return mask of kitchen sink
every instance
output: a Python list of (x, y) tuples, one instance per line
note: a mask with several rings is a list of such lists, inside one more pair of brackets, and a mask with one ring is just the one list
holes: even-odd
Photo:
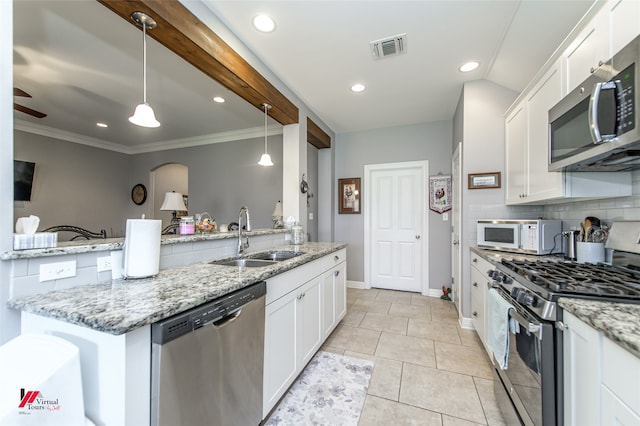
[(242, 259), (237, 259), (214, 261), (210, 262), (210, 264), (226, 266), (243, 267), (263, 267), (273, 265), (277, 263), (276, 261), (259, 259), (248, 259), (240, 258)]
[(304, 252), (284, 251), (272, 251), (265, 253), (260, 253), (250, 257), (253, 259), (256, 259), (272, 261), (282, 261), (290, 259), (304, 254)]

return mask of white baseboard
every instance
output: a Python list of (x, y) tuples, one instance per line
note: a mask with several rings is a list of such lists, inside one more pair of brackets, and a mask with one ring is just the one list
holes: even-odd
[(429, 288), (427, 292), (427, 294), (424, 294), (425, 296), (438, 298), (442, 295), (442, 291), (441, 289), (437, 289)]
[(355, 281), (347, 280), (346, 284), (347, 288), (365, 289), (366, 287), (364, 282), (359, 281)]
[(459, 319), (460, 327), (463, 329), (468, 329), (475, 330), (475, 328), (473, 325), (472, 319), (471, 318), (463, 317)]

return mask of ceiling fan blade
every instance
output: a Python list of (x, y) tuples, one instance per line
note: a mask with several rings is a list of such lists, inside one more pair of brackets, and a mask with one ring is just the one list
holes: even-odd
[(24, 97), (28, 97), (31, 98), (32, 96), (26, 92), (21, 89), (17, 88), (14, 87), (14, 96)]
[(14, 103), (14, 109), (21, 112), (31, 115), (37, 118), (42, 118), (47, 116), (48, 115), (24, 106)]

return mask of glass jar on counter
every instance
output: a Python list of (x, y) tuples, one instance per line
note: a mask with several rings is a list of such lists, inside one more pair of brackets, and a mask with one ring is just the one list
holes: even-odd
[(191, 235), (195, 233), (195, 224), (193, 216), (183, 216), (180, 221), (179, 228), (179, 234), (182, 235)]
[(294, 224), (291, 229), (292, 235), (291, 240), (292, 244), (297, 245), (304, 244), (305, 240), (305, 237), (303, 227), (298, 223)]

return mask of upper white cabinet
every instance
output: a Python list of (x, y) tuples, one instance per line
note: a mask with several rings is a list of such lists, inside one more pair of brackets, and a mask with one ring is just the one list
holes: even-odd
[(605, 5), (581, 32), (576, 37), (565, 51), (563, 59), (565, 72), (567, 79), (566, 93), (571, 92), (575, 88), (583, 81), (603, 63), (611, 57), (610, 46), (609, 17), (609, 10)]
[(610, 22), (611, 54), (613, 55), (636, 37), (640, 32), (640, 2), (636, 0), (613, 0), (609, 2)]
[(543, 204), (571, 199), (587, 199), (632, 196), (631, 172), (582, 172), (576, 173), (548, 171), (549, 154), (548, 137), (548, 111), (566, 94), (587, 78), (591, 72), (618, 50), (640, 33), (640, 0), (612, 0), (604, 5), (556, 58), (529, 86), (507, 113), (505, 121), (506, 153), (505, 164), (505, 196), (507, 205), (524, 204)]

